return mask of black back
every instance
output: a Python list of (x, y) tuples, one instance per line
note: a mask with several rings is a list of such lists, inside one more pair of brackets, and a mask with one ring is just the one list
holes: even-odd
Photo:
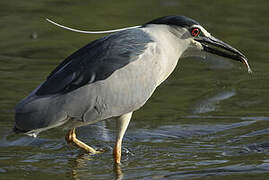
[(200, 24), (196, 21), (192, 19), (185, 16), (164, 16), (166, 17), (162, 17), (151, 21), (145, 24), (144, 26), (147, 26), (149, 24), (158, 24), (171, 25), (183, 27), (189, 27), (193, 25), (198, 25)]

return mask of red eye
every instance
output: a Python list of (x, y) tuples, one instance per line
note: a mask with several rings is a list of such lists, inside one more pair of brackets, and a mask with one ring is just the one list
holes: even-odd
[(191, 34), (193, 35), (191, 36), (197, 37), (200, 33), (200, 29), (197, 28), (193, 28)]

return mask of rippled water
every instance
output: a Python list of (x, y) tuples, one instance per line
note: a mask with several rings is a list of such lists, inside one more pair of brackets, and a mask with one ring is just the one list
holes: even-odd
[[(269, 104), (268, 63), (268, 23), (267, 18), (269, 2), (264, 0), (256, 1), (245, 0), (231, 1), (186, 1), (167, 0), (131, 1), (67, 1), (59, 0), (23, 1), (0, 1), (0, 32), (1, 36), (0, 49), (0, 179), (155, 179), (268, 179), (269, 171), (269, 117), (268, 108)], [(244, 66), (232, 61), (209, 56), (208, 60), (186, 59), (182, 60), (173, 74), (165, 83), (160, 86), (144, 107), (135, 113), (124, 138), (123, 149), (123, 159), (121, 167), (114, 167), (111, 154), (114, 143), (115, 125), (113, 120), (78, 129), (79, 138), (96, 148), (106, 149), (104, 153), (92, 156), (66, 144), (64, 140), (65, 132), (58, 128), (44, 132), (36, 139), (20, 135), (10, 136), (10, 132), (13, 126), (14, 116), (13, 106), (37, 86), (58, 63), (74, 51), (89, 42), (101, 36), (77, 34), (60, 29), (49, 24), (44, 19), (48, 17), (56, 21), (70, 26), (88, 30), (109, 29), (141, 24), (157, 17), (171, 14), (182, 14), (194, 18), (207, 28), (212, 34), (239, 49), (247, 56), (254, 71), (251, 76), (247, 73)]]

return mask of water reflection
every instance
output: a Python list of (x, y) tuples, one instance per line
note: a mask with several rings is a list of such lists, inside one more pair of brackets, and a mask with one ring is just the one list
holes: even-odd
[(121, 166), (118, 164), (114, 164), (115, 179), (116, 180), (122, 180), (122, 179), (124, 175), (121, 169)]
[(74, 159), (70, 160), (69, 162), (71, 169), (71, 176), (74, 180), (78, 180), (81, 178), (79, 178), (81, 170), (81, 169), (85, 169), (83, 168), (87, 167), (87, 163), (86, 162), (91, 160), (87, 154), (84, 153), (79, 155)]
[(221, 101), (228, 99), (236, 95), (236, 94), (235, 90), (226, 90), (222, 92), (220, 92), (210, 97), (206, 97), (206, 98), (199, 101), (195, 104), (193, 108), (192, 113), (196, 114), (205, 113), (209, 112), (216, 111), (217, 107), (217, 106), (220, 102)]
[(31, 144), (32, 144), (35, 140), (36, 139), (28, 136), (24, 136), (16, 135), (12, 132), (11, 131), (13, 130), (9, 130), (2, 132), (3, 134), (1, 136), (0, 143), (0, 147), (4, 147), (17, 146), (27, 146)]
[[(70, 168), (71, 172), (67, 173), (67, 176), (71, 176), (69, 175), (71, 174), (72, 179), (77, 180), (81, 179), (81, 177), (87, 177), (88, 175), (89, 179), (91, 177), (93, 172), (86, 172), (89, 171), (87, 170), (92, 168), (92, 166), (98, 164), (97, 162), (93, 162), (97, 160), (93, 156), (86, 153), (81, 153), (78, 155), (74, 159), (70, 159), (68, 163)], [(113, 175), (115, 178), (115, 180), (122, 180), (122, 179), (124, 176), (123, 171), (122, 173), (121, 165), (117, 164), (114, 164), (114, 167), (111, 163), (111, 167), (113, 167), (113, 169), (111, 169), (112, 173), (108, 176), (112, 176), (109, 179), (113, 179), (112, 178)], [(105, 171), (101, 170), (105, 167), (99, 166), (98, 167), (102, 173), (103, 172)], [(100, 153), (99, 155), (101, 155)]]

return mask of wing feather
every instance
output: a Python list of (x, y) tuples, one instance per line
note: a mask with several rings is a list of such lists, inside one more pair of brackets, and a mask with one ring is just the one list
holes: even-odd
[(36, 95), (48, 95), (62, 93), (67, 93), (88, 84), (93, 83), (100, 80), (104, 80), (110, 76), (116, 70), (125, 66), (131, 62), (137, 60), (137, 58), (145, 49), (147, 44), (153, 40), (147, 34), (139, 28), (122, 31), (112, 34), (96, 40), (90, 43), (84, 47), (80, 49), (67, 58), (54, 69), (50, 74), (45, 81), (36, 92)]

